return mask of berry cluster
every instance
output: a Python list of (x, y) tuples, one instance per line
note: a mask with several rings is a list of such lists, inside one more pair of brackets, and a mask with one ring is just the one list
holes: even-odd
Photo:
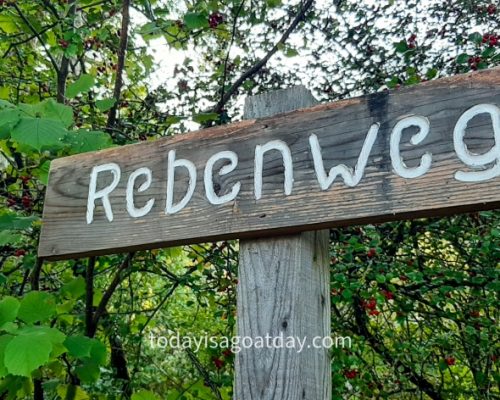
[(456, 361), (456, 359), (454, 357), (450, 356), (446, 356), (444, 359), (445, 363), (449, 366), (455, 365)]
[(387, 290), (385, 290), (385, 289), (381, 291), (381, 293), (386, 299), (387, 300), (392, 300), (394, 299), (394, 295), (391, 291)]
[(9, 208), (21, 208), (27, 211), (31, 211), (33, 207), (33, 199), (29, 190), (27, 186), (31, 180), (31, 176), (20, 176), (18, 179), (22, 182), (23, 190), (23, 194), (20, 199), (12, 195), (7, 198), (6, 203)]
[(344, 376), (348, 379), (355, 379), (357, 377), (358, 373), (358, 371), (354, 369), (352, 369), (344, 371)]
[(478, 69), (478, 65), (481, 61), (482, 63), (482, 58), (478, 56), (471, 56), (473, 57), (469, 57), (468, 61), (469, 67), (470, 65), (471, 70), (476, 70)]
[[(223, 368), (225, 361), (220, 357), (213, 357), (212, 360), (216, 368), (219, 369)], [(233, 354), (231, 350), (232, 349), (225, 349), (222, 353), (222, 356), (223, 354), (224, 358), (228, 358), (232, 356)]]
[(368, 315), (372, 316), (376, 316), (380, 314), (380, 311), (376, 309), (377, 305), (377, 300), (373, 297), (368, 300), (362, 300), (361, 306), (368, 312)]
[(84, 43), (85, 49), (88, 50), (92, 49), (94, 46), (98, 49), (102, 47), (102, 43), (101, 42), (98, 38), (90, 37), (91, 38), (87, 38)]
[(377, 250), (374, 248), (370, 248), (367, 252), (367, 257), (370, 258), (374, 258), (377, 254)]
[(483, 44), (487, 44), (492, 47), (497, 45), (499, 44), (499, 40), (498, 36), (491, 34), (486, 33), (486, 34), (483, 35), (482, 42)]
[(214, 29), (215, 28), (224, 22), (224, 17), (221, 13), (217, 12), (213, 12), (209, 17), (208, 20), (210, 28)]
[(61, 48), (66, 49), (68, 48), (69, 44), (69, 42), (63, 39), (59, 39), (61, 40), (58, 40), (58, 42)]
[(25, 255), (26, 254), (26, 250), (22, 249), (18, 249), (14, 252), (14, 256), (17, 257), (21, 257)]
[(409, 37), (408, 42), (408, 48), (411, 49), (415, 49), (416, 47), (416, 40), (417, 36), (414, 34), (413, 34)]

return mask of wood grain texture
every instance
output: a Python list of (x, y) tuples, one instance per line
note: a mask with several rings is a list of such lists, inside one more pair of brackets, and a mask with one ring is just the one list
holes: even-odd
[[(500, 68), (438, 80), (408, 88), (313, 107), (266, 118), (250, 120), (169, 138), (56, 160), (52, 163), (46, 197), (39, 253), (41, 257), (55, 259), (128, 251), (231, 238), (247, 238), (293, 233), (356, 223), (367, 223), (495, 208), (500, 205), (500, 177), (477, 183), (464, 183), (453, 178), (456, 171), (471, 171), (458, 159), (453, 146), (453, 129), (460, 116), (474, 105), (485, 103), (500, 106)], [(408, 166), (416, 166), (424, 152), (432, 152), (432, 167), (425, 175), (414, 179), (404, 179), (394, 172), (389, 154), (390, 134), (397, 122), (410, 114), (419, 114), (429, 119), (431, 126), (430, 132), (423, 142), (415, 146), (409, 143), (410, 133), (404, 133), (401, 145), (401, 154)], [(312, 133), (317, 136), (321, 144), (326, 171), (341, 163), (354, 167), (370, 126), (380, 122), (380, 129), (361, 181), (356, 187), (347, 187), (339, 177), (328, 190), (322, 191), (315, 174), (308, 138)], [(165, 202), (168, 150), (176, 149), (178, 158), (187, 158), (197, 165), (198, 177), (193, 197), (184, 209), (173, 215), (165, 215)], [(91, 169), (96, 165), (111, 162), (119, 163), (123, 177), (111, 196), (114, 219), (111, 223), (105, 218), (102, 205), (97, 201), (94, 222), (88, 226), (85, 219)], [(214, 188), (219, 195), (227, 194), (236, 182), (241, 182), (241, 189), (236, 199), (230, 203), (214, 206), (207, 201), (203, 183), (203, 169), (208, 159), (217, 152), (230, 150), (236, 153), (240, 159), (234, 172), (221, 176), (214, 174)], [(269, 151), (265, 156), (263, 195), (258, 201), (254, 195), (254, 148), (271, 140), (281, 140), (290, 147), (293, 159), (293, 192), (287, 197), (283, 191), (283, 162), (279, 151)], [(133, 218), (128, 215), (125, 205), (125, 190), (128, 176), (139, 167), (149, 167), (153, 174), (152, 186), (147, 190), (136, 194), (137, 205), (143, 205), (151, 198), (155, 198), (155, 205), (146, 217)], [(483, 154), (494, 146), (491, 118), (477, 116), (468, 125), (466, 142), (471, 152)], [(176, 173), (176, 199), (180, 198), (186, 189), (187, 175), (181, 168)], [(101, 185), (107, 185), (106, 179), (102, 179)]]
[[(266, 239), (240, 240), (237, 305), (237, 335), (254, 339), (258, 337), (294, 337), (306, 340), (303, 351), (298, 352), (298, 348), (256, 348), (244, 349), (235, 356), (234, 400), (269, 400), (273, 399), (292, 400), (326, 400), (331, 398), (331, 370), (329, 352), (324, 348), (314, 348), (311, 343), (314, 337), (329, 337), (331, 332), (330, 306), (329, 231), (325, 230)], [(245, 118), (257, 118), (312, 105), (316, 103), (310, 92), (301, 86), (248, 98), (245, 104)]]
[(328, 254), (329, 236), (326, 230), (274, 238), (240, 241), (240, 248), (237, 320), (238, 336), (254, 338), (269, 336), (306, 338), (306, 344), (302, 352), (298, 352), (298, 348), (256, 348), (244, 349), (235, 356), (235, 384), (234, 391), (236, 400), (329, 400), (331, 396), (331, 372), (329, 352), (326, 348), (313, 348), (313, 337), (330, 337), (329, 259)]

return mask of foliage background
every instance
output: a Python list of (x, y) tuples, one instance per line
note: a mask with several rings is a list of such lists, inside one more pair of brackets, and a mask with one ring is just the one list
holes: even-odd
[[(231, 399), (234, 355), (227, 351), (206, 349), (195, 352), (152, 349), (147, 340), (149, 333), (179, 332), (183, 335), (209, 334), (227, 338), (234, 333), (238, 243), (217, 243), (122, 255), (49, 263), (38, 260), (36, 253), (49, 162), (57, 157), (181, 133), (187, 130), (239, 120), (243, 97), (303, 82), (321, 101), (332, 101), (499, 65), (499, 12), (494, 2), (477, 0), (416, 1), (391, 0), (371, 1), (198, 0), (184, 1), (134, 0), (0, 0), (0, 398), (4, 399), (227, 399)], [(500, 230), (498, 212), (485, 212), (440, 219), (409, 221), (331, 231), (332, 333), (353, 338), (353, 348), (332, 351), (334, 399), (491, 399), (500, 398), (499, 351), (498, 347)]]

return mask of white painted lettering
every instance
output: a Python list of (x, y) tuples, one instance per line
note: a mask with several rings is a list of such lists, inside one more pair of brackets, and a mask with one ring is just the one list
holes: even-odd
[(206, 196), (210, 203), (216, 205), (223, 204), (231, 201), (235, 199), (239, 192), (241, 187), (240, 181), (233, 185), (231, 192), (219, 197), (215, 192), (213, 185), (213, 169), (216, 162), (223, 159), (229, 159), (230, 163), (222, 167), (219, 172), (219, 175), (225, 175), (233, 171), (236, 167), (238, 162), (238, 158), (237, 154), (231, 151), (222, 151), (209, 158), (205, 167), (204, 174), (204, 183)]
[[(165, 212), (168, 214), (173, 214), (178, 212), (186, 206), (190, 200), (195, 190), (197, 173), (195, 165), (190, 161), (186, 159), (180, 159), (176, 160), (176, 150), (170, 150), (168, 154), (167, 186), (166, 207)], [(178, 167), (182, 167), (186, 168), (189, 174), (189, 180), (187, 192), (182, 199), (178, 203), (174, 205), (174, 191), (175, 169)]]
[[(471, 168), (482, 169), (481, 171), (468, 172), (458, 171), (455, 174), (455, 179), (465, 182), (478, 182), (492, 179), (496, 177), (500, 176), (500, 108), (492, 104), (479, 104), (469, 109), (461, 116), (457, 122), (454, 130), (453, 137), (455, 152), (462, 162)], [(490, 114), (492, 121), (495, 144), (488, 152), (480, 155), (471, 153), (468, 149), (464, 141), (465, 133), (468, 122), (475, 116), (483, 113)], [(491, 168), (487, 169), (487, 164), (496, 162)]]
[(356, 165), (354, 169), (350, 168), (343, 164), (331, 168), (327, 176), (325, 171), (321, 149), (317, 136), (314, 134), (310, 135), (309, 140), (311, 150), (316, 174), (319, 183), (322, 190), (327, 190), (332, 184), (338, 175), (342, 177), (346, 185), (350, 187), (354, 187), (359, 183), (363, 176), (371, 150), (376, 140), (380, 125), (378, 123), (371, 126), (365, 140)]
[(135, 207), (134, 200), (134, 187), (136, 179), (143, 174), (146, 178), (146, 181), (137, 188), (138, 192), (143, 192), (149, 188), (152, 182), (152, 173), (150, 169), (145, 167), (142, 167), (133, 172), (130, 176), (128, 180), (126, 191), (126, 202), (127, 210), (130, 216), (136, 218), (144, 216), (148, 214), (152, 208), (154, 204), (155, 200), (153, 199), (148, 200), (144, 207), (139, 208)]
[(255, 149), (254, 185), (255, 197), (258, 201), (262, 196), (263, 176), (263, 159), (265, 153), (271, 150), (276, 150), (281, 152), (283, 159), (285, 180), (284, 181), (284, 189), (285, 195), (290, 195), (293, 187), (293, 164), (290, 150), (286, 143), (280, 140), (274, 140), (262, 145), (257, 145)]
[[(121, 174), (120, 167), (115, 163), (108, 163), (93, 167), (91, 174), (90, 180), (86, 214), (87, 224), (91, 224), (93, 220), (95, 205), (95, 201), (98, 199), (102, 199), (102, 201), (106, 216), (109, 222), (113, 222), (113, 214), (109, 198), (109, 194), (116, 188), (120, 180)], [(113, 180), (110, 185), (98, 191), (97, 190), (97, 182), (98, 174), (107, 171), (112, 172)]]
[(413, 145), (417, 145), (425, 139), (430, 130), (430, 122), (426, 117), (414, 115), (404, 118), (398, 122), (391, 133), (390, 142), (390, 155), (393, 169), (401, 177), (410, 179), (419, 177), (425, 174), (430, 168), (432, 161), (432, 155), (428, 152), (422, 156), (419, 166), (411, 168), (406, 165), (401, 156), (400, 151), (400, 144), (403, 130), (410, 127), (414, 126), (419, 128), (419, 132), (411, 137), (410, 142)]

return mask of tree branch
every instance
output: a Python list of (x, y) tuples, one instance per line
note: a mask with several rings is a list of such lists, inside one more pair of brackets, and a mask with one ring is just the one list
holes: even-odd
[(16, 3), (12, 3), (12, 5), (19, 15), (23, 21), (33, 33), (35, 36), (40, 42), (42, 46), (46, 52), (49, 58), (49, 59), (57, 73), (59, 72), (59, 67), (56, 61), (48, 49), (46, 45), (39, 32), (35, 29), (31, 23), (24, 14)]
[(236, 80), (222, 97), (218, 104), (212, 109), (212, 112), (219, 113), (221, 112), (225, 105), (231, 97), (245, 81), (257, 73), (261, 68), (265, 66), (270, 59), (288, 39), (288, 38), (295, 29), (299, 23), (303, 20), (305, 15), (314, 3), (314, 0), (307, 0), (300, 8), (300, 9), (290, 25), (278, 41), (265, 56), (245, 72)]
[(108, 287), (101, 300), (93, 316), (92, 322), (90, 327), (88, 331), (88, 337), (93, 337), (96, 332), (98, 323), (100, 319), (104, 314), (109, 301), (111, 298), (114, 292), (122, 280), (122, 272), (126, 269), (130, 267), (130, 263), (134, 254), (135, 253), (129, 253), (125, 258), (114, 276), (112, 281)]
[(96, 330), (93, 329), (93, 298), (94, 292), (93, 288), (94, 278), (94, 273), (96, 258), (91, 256), (88, 261), (85, 280), (86, 282), (86, 292), (85, 315), (85, 326), (86, 336), (90, 337), (93, 336), (92, 332)]
[(125, 61), (128, 39), (128, 31), (130, 19), (129, 11), (130, 5), (130, 0), (124, 0), (122, 10), (122, 22), (121, 26), (119, 47), (114, 91), (114, 95), (115, 103), (108, 113), (107, 128), (109, 130), (115, 126), (117, 118), (117, 113), (121, 96), (121, 92), (123, 84), (123, 73), (125, 65)]
[[(60, 68), (57, 72), (57, 100), (60, 104), (65, 102), (66, 82), (69, 70), (69, 58), (63, 55)], [(74, 19), (76, 12), (76, 0), (68, 0), (69, 6), (70, 4), (69, 15), (72, 19), (72, 24), (74, 23)]]
[(355, 326), (354, 331), (359, 335), (364, 337), (370, 344), (373, 349), (377, 353), (388, 363), (393, 366), (395, 370), (401, 370), (407, 376), (409, 380), (432, 399), (435, 400), (442, 400), (443, 398), (439, 392), (437, 392), (431, 382), (421, 375), (417, 374), (413, 369), (401, 361), (394, 358), (381, 340), (369, 332), (366, 321), (366, 316), (363, 310), (360, 306), (361, 300), (358, 296), (354, 296), (353, 301)]

